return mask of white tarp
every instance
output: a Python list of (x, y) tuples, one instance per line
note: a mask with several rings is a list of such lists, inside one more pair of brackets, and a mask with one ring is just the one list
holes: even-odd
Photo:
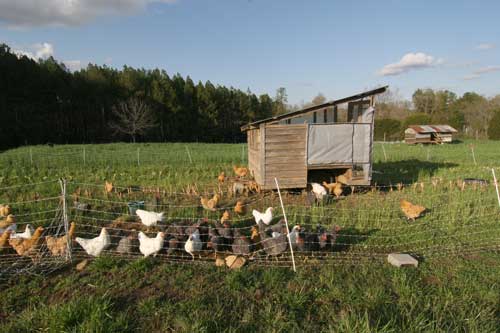
[(370, 179), (371, 156), (373, 137), (372, 128), (373, 124), (374, 108), (370, 107), (363, 112), (361, 119), (361, 123), (353, 123), (331, 124), (320, 125), (310, 124), (308, 134), (308, 165), (334, 164), (362, 164), (366, 179)]

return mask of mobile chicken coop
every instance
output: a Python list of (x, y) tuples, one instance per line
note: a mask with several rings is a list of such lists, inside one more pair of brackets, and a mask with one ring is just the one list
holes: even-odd
[(457, 133), (457, 130), (452, 127), (448, 125), (410, 125), (405, 131), (405, 142), (409, 144), (428, 143), (451, 143), (453, 140), (453, 134)]
[(278, 178), (281, 188), (305, 188), (309, 180), (331, 180), (337, 178), (347, 185), (369, 185), (371, 181), (372, 157), (375, 103), (375, 96), (386, 91), (387, 86), (344, 98), (254, 122), (241, 127), (242, 131), (247, 133), (248, 153), (248, 165), (250, 172), (262, 190), (276, 189), (274, 178)]

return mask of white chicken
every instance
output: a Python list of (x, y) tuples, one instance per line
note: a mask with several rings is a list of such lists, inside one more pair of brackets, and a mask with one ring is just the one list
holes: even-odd
[(96, 257), (100, 255), (102, 251), (106, 249), (111, 243), (110, 237), (106, 229), (102, 228), (99, 236), (91, 239), (87, 239), (79, 237), (76, 237), (76, 242), (90, 255)]
[(295, 249), (298, 235), (301, 230), (301, 226), (299, 225), (295, 225), (292, 229), (292, 231), (287, 235), (293, 248)]
[(140, 217), (142, 223), (149, 228), (149, 227), (158, 225), (157, 224), (157, 223), (163, 221), (163, 212), (159, 213), (147, 211), (140, 209), (136, 210), (136, 214)]
[(273, 211), (273, 207), (270, 207), (266, 209), (265, 213), (261, 213), (258, 211), (254, 209), (252, 212), (253, 215), (255, 219), (256, 224), (258, 224), (260, 220), (261, 221), (265, 224), (268, 225), (271, 223), (273, 217), (272, 213)]
[(13, 239), (30, 239), (32, 236), (34, 232), (33, 226), (32, 228), (31, 225), (27, 224), (24, 232), (20, 233), (11, 234), (10, 238)]
[(193, 233), (191, 234), (186, 242), (184, 247), (185, 251), (191, 255), (192, 256), (192, 260), (194, 260), (194, 253), (197, 252), (201, 251), (202, 249), (203, 244), (200, 238), (200, 233), (198, 229)]
[(316, 199), (320, 201), (324, 199), (322, 198), (327, 195), (327, 191), (326, 190), (321, 184), (315, 183), (311, 183), (312, 187), (312, 191), (314, 194), (316, 198)]
[(139, 248), (140, 252), (146, 257), (151, 255), (156, 256), (157, 254), (163, 247), (165, 235), (163, 232), (158, 232), (156, 237), (149, 237), (145, 234), (143, 232), (139, 232), (138, 237), (140, 245)]

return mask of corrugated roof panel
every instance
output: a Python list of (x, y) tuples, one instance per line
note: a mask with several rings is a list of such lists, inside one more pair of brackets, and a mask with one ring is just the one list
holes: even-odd
[(410, 125), (412, 126), (408, 126), (417, 132), (422, 134), (423, 133), (456, 133), (457, 131), (452, 127), (448, 125)]

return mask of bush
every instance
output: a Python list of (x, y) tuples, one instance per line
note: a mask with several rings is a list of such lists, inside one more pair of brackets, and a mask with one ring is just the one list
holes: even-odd
[(490, 121), (488, 129), (488, 138), (494, 140), (500, 140), (500, 110), (499, 110), (494, 113), (494, 114), (491, 120)]
[(397, 140), (401, 138), (401, 121), (394, 119), (386, 118), (384, 119), (376, 119), (374, 125), (374, 134), (375, 140), (379, 141), (385, 140), (391, 141), (393, 140)]
[(406, 118), (404, 122), (404, 125), (403, 132), (408, 126), (413, 125), (424, 125), (432, 123), (430, 118), (427, 114), (421, 113), (414, 113)]

